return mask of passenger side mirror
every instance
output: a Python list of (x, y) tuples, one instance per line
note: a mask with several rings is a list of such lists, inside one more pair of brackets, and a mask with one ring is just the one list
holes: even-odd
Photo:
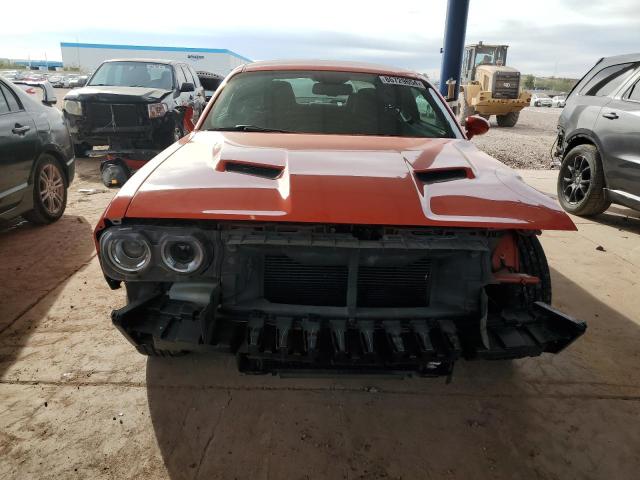
[(193, 83), (189, 82), (183, 82), (180, 88), (180, 92), (191, 92), (195, 91), (195, 88)]
[(465, 132), (469, 140), (475, 136), (485, 134), (489, 130), (490, 126), (489, 122), (485, 119), (479, 116), (474, 116), (466, 117), (465, 124)]

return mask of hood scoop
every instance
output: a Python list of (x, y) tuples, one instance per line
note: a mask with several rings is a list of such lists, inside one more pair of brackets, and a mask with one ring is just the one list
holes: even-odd
[(469, 168), (445, 168), (443, 169), (428, 170), (415, 172), (417, 179), (423, 183), (428, 184), (439, 183), (469, 178), (473, 178), (473, 174)]
[(219, 162), (218, 170), (256, 176), (264, 178), (276, 180), (282, 173), (285, 168), (280, 166), (267, 165), (249, 162), (229, 160)]

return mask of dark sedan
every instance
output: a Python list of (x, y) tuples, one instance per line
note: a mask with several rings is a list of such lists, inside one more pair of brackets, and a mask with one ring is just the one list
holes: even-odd
[[(63, 214), (66, 207), (68, 185), (73, 181), (75, 168), (73, 148), (68, 130), (61, 112), (50, 104), (55, 100), (50, 98), (48, 92), (44, 89), (42, 102), (35, 101), (19, 87), (0, 77), (0, 220), (9, 220), (21, 215), (36, 224), (47, 224), (59, 219)], [(40, 87), (36, 81), (32, 88)]]
[(557, 185), (559, 201), (565, 210), (576, 215), (588, 216), (602, 213), (614, 202), (640, 211), (640, 54), (629, 54), (601, 59), (578, 83), (569, 95), (558, 125), (557, 155), (562, 159)]

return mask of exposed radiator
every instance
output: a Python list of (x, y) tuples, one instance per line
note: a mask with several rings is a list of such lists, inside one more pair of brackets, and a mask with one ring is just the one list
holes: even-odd
[[(349, 282), (349, 267), (345, 265), (304, 265), (284, 255), (266, 255), (264, 262), (264, 298), (271, 302), (287, 304), (343, 307), (347, 305)], [(403, 308), (428, 306), (431, 268), (431, 262), (427, 259), (421, 259), (412, 263), (400, 265), (368, 266), (360, 265), (358, 269), (356, 306), (371, 308)]]

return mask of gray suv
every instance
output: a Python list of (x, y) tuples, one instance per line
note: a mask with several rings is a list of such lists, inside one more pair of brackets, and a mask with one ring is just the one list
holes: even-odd
[(640, 211), (640, 54), (631, 54), (600, 59), (592, 69), (579, 81), (566, 99), (566, 105), (559, 119), (556, 153), (561, 162), (557, 185), (558, 199), (563, 208), (570, 213), (582, 216), (596, 215), (602, 213), (614, 202)]

